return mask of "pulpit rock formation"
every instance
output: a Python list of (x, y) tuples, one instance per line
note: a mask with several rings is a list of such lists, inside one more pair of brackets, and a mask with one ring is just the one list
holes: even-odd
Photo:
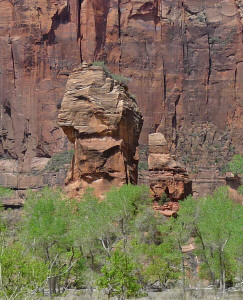
[(96, 195), (100, 195), (109, 190), (111, 186), (120, 186), (126, 183), (137, 184), (138, 149), (138, 141), (142, 126), (143, 121), (141, 113), (134, 98), (129, 94), (126, 86), (111, 78), (101, 66), (96, 66), (84, 63), (72, 71), (67, 82), (66, 90), (58, 117), (59, 124), (68, 138), (74, 145), (74, 155), (71, 168), (66, 180), (66, 189), (70, 196), (78, 196), (83, 194), (87, 187), (93, 187)]

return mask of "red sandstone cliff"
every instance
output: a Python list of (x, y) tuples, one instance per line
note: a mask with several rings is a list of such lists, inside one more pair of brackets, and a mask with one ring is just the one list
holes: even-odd
[[(57, 117), (69, 72), (83, 59), (89, 62), (96, 60), (106, 60), (112, 71), (119, 72), (132, 79), (129, 83), (129, 89), (136, 97), (144, 117), (144, 125), (141, 138), (141, 143), (147, 143), (148, 133), (156, 130), (163, 133), (167, 139), (170, 151), (196, 173), (201, 169), (213, 168), (217, 170), (235, 152), (243, 153), (242, 124), (243, 88), (243, 52), (242, 42), (243, 0), (180, 0), (176, 1), (162, 0), (34, 0), (2, 0), (0, 4), (0, 95), (1, 108), (0, 129), (0, 155), (8, 160), (16, 160), (16, 179), (13, 184), (0, 175), (0, 182), (13, 187), (19, 187), (21, 178), (28, 173), (35, 157), (49, 157), (67, 146), (67, 140), (57, 124)], [(213, 176), (204, 172), (203, 179), (214, 180)]]

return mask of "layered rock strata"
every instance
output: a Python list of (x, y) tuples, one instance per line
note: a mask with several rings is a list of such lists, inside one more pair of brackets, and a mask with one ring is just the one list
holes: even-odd
[(243, 176), (241, 175), (235, 175), (232, 173), (227, 171), (225, 181), (226, 179), (226, 185), (228, 186), (229, 194), (230, 198), (235, 202), (243, 205), (243, 195), (239, 193), (238, 189), (243, 183)]
[(155, 133), (149, 135), (149, 152), (148, 163), (150, 178), (150, 188), (153, 198), (157, 201), (161, 200), (161, 197), (167, 198), (167, 203), (160, 207), (156, 203), (155, 208), (157, 210), (161, 210), (162, 213), (167, 216), (170, 216), (178, 211), (179, 207), (178, 203), (173, 203), (186, 197), (187, 195), (192, 194), (192, 183), (186, 170), (181, 164), (174, 160), (169, 152), (168, 148), (168, 144), (163, 134), (161, 133)]
[(23, 205), (26, 197), (26, 192), (28, 189), (37, 190), (47, 185), (54, 187), (55, 186), (63, 186), (67, 173), (69, 167), (65, 162), (60, 164), (54, 168), (50, 168), (53, 158), (44, 158), (34, 157), (30, 162), (30, 168), (29, 172), (21, 173), (18, 172), (19, 168), (18, 160), (0, 159), (0, 186), (8, 187), (14, 190), (14, 194), (10, 197), (1, 198), (2, 204), (6, 207), (17, 208)]
[[(202, 193), (199, 184), (210, 191), (221, 182), (217, 180), (217, 173), (234, 153), (243, 153), (242, 127), (243, 123), (243, 47), (242, 42), (243, 0), (180, 0), (176, 1), (166, 0), (39, 0), (1, 0), (0, 6), (0, 157), (11, 160), (16, 160), (18, 177), (26, 176), (31, 170), (32, 161), (36, 158), (49, 158), (62, 149), (67, 148), (67, 140), (61, 129), (57, 126), (56, 121), (68, 76), (74, 66), (83, 61), (105, 60), (112, 71), (133, 78), (128, 84), (130, 93), (135, 94), (144, 116), (144, 124), (140, 142), (146, 144), (148, 135), (159, 127), (166, 137), (170, 151), (195, 174), (195, 191)], [(215, 183), (210, 184), (212, 177)], [(0, 178), (4, 176), (0, 171)]]
[(138, 141), (143, 122), (141, 113), (134, 98), (128, 92), (127, 87), (110, 78), (103, 68), (99, 66), (94, 66), (83, 63), (80, 67), (76, 68), (70, 75), (67, 83), (66, 90), (58, 117), (59, 124), (62, 128), (70, 141), (74, 144), (74, 155), (70, 172), (66, 180), (67, 189), (70, 195), (74, 196), (83, 194), (87, 187), (91, 187), (95, 189), (95, 193), (99, 196), (110, 189), (111, 186), (120, 186), (126, 183), (137, 184), (138, 153), (137, 149), (138, 145)]

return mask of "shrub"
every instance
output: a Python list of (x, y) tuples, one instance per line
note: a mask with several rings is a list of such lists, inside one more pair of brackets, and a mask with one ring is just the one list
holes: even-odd
[(135, 271), (135, 266), (128, 256), (123, 252), (118, 249), (114, 251), (107, 264), (103, 266), (102, 271), (103, 276), (98, 279), (97, 282), (98, 287), (106, 292), (109, 300), (111, 296), (117, 296), (121, 299), (125, 299), (133, 297), (139, 296), (141, 287), (138, 283), (138, 278), (134, 275)]
[(167, 194), (164, 192), (161, 197), (159, 201), (159, 203), (163, 205), (164, 204), (169, 201), (170, 201), (170, 198), (168, 198)]
[(72, 216), (71, 212), (73, 208), (69, 199), (64, 196), (60, 190), (51, 190), (48, 186), (39, 191), (29, 191), (27, 199), (24, 208), (24, 216), (22, 228), (22, 236), (24, 243), (38, 255), (38, 261), (43, 262), (43, 264), (48, 271), (48, 279), (50, 296), (54, 293), (56, 293), (56, 288), (60, 289), (60, 284), (65, 285), (65, 281), (67, 281), (75, 259), (76, 259), (73, 246), (73, 237), (70, 230), (70, 225)]
[(130, 79), (119, 74), (113, 74), (112, 73), (111, 78), (117, 81), (121, 84), (123, 84), (127, 85), (127, 84), (129, 80)]
[(243, 185), (240, 185), (237, 190), (239, 194), (243, 195)]
[(26, 294), (30, 293), (34, 290), (38, 291), (43, 285), (48, 274), (48, 270), (46, 266), (43, 261), (35, 258), (29, 250), (25, 248), (25, 246), (18, 242), (13, 243), (7, 243), (7, 245), (3, 244), (0, 255), (1, 267), (1, 284), (0, 295), (1, 299), (25, 299)]
[(235, 155), (234, 155), (232, 160), (229, 164), (229, 169), (234, 175), (239, 174), (243, 174), (243, 156), (239, 154)]
[(14, 191), (12, 189), (0, 186), (0, 198), (12, 197), (11, 196), (13, 195)]
[(94, 66), (98, 66), (102, 67), (107, 76), (113, 79), (114, 80), (118, 81), (120, 84), (127, 85), (127, 84), (130, 79), (121, 75), (122, 74), (115, 74), (110, 71), (106, 65), (104, 61), (95, 61), (91, 64)]
[(138, 170), (148, 170), (148, 162), (146, 161), (140, 161), (138, 164)]
[(65, 150), (65, 151), (58, 153), (52, 156), (50, 160), (48, 162), (44, 170), (45, 173), (45, 171), (52, 172), (57, 172), (61, 169), (65, 167), (66, 164), (70, 164), (72, 158), (74, 153), (74, 150)]

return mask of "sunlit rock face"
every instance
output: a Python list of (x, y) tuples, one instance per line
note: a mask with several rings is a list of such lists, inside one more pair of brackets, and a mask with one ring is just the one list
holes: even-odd
[(184, 198), (190, 194), (192, 194), (192, 183), (187, 172), (186, 168), (176, 161), (172, 157), (168, 150), (168, 144), (163, 134), (161, 133), (155, 133), (149, 135), (149, 153), (148, 162), (150, 177), (150, 187), (151, 193), (154, 199), (158, 201), (163, 197), (167, 198), (167, 203), (163, 205), (160, 209), (164, 215), (169, 216), (178, 211), (179, 207), (177, 203), (173, 203)]
[(82, 195), (88, 186), (94, 188), (97, 195), (101, 195), (105, 192), (109, 190), (111, 186), (120, 186), (126, 183), (137, 184), (137, 178), (138, 152), (137, 150), (139, 137), (143, 122), (141, 113), (134, 98), (129, 94), (126, 86), (120, 84), (108, 76), (101, 66), (94, 66), (84, 63), (70, 74), (58, 119), (60, 125), (69, 139), (74, 145), (74, 156), (71, 169), (66, 180), (67, 190), (71, 196)]
[[(50, 158), (56, 153), (68, 148), (67, 138), (56, 122), (69, 73), (83, 60), (90, 62), (100, 60), (104, 60), (113, 72), (122, 74), (132, 79), (128, 82), (129, 91), (135, 95), (144, 117), (144, 125), (139, 141), (144, 144), (148, 144), (148, 134), (159, 129), (165, 136), (170, 152), (193, 172), (195, 178), (193, 182), (195, 194), (209, 193), (220, 184), (218, 180), (218, 172), (231, 158), (234, 153), (243, 153), (242, 127), (243, 123), (243, 50), (242, 42), (243, 0), (181, 0), (176, 2), (169, 0), (40, 0), (0, 0), (0, 157), (17, 166), (7, 177), (0, 169), (0, 183), (18, 189), (23, 176), (27, 178), (24, 185), (28, 187), (41, 183), (44, 179), (28, 177), (37, 160)], [(12, 180), (12, 176), (17, 177), (18, 181)]]
[(162, 214), (167, 217), (174, 216), (179, 210), (179, 205), (178, 200), (181, 200), (192, 193), (192, 182), (189, 178), (186, 168), (175, 160), (170, 153), (168, 149), (168, 144), (163, 134), (159, 132), (155, 133), (149, 134), (149, 154), (148, 159), (149, 177), (150, 189), (151, 195), (155, 201), (153, 206), (154, 210), (158, 211)]

